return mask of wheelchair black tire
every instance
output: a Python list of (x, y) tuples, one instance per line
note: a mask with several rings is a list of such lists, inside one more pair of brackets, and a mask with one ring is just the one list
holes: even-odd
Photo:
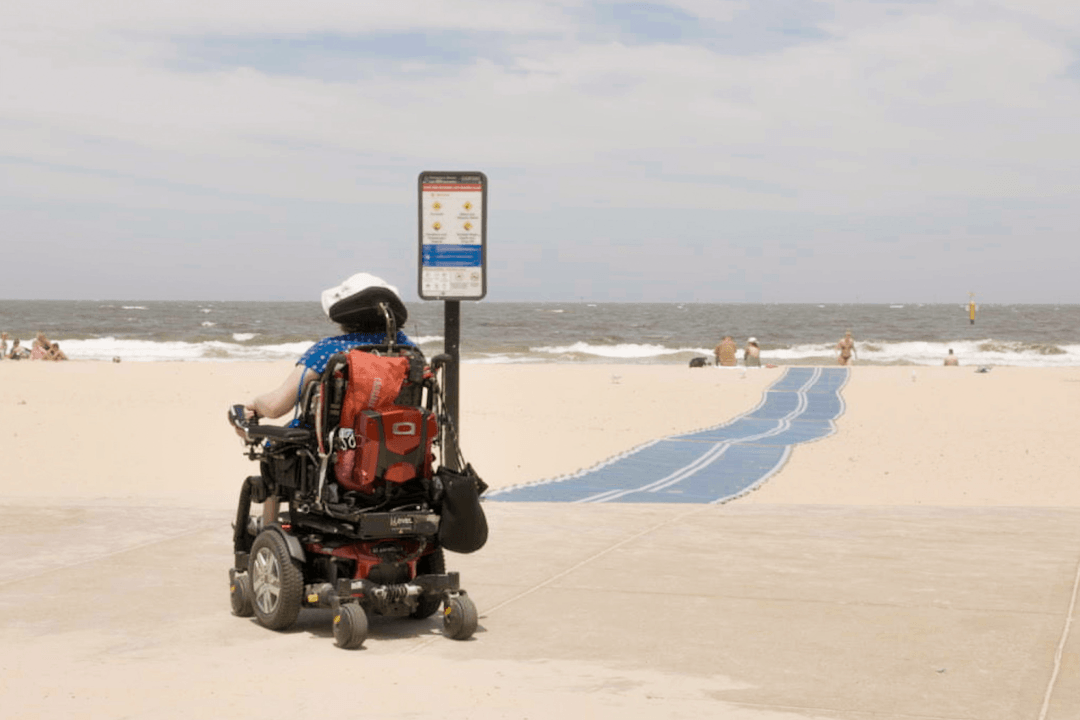
[(362, 606), (357, 603), (348, 603), (340, 606), (334, 618), (333, 625), (333, 632), (336, 644), (343, 649), (356, 649), (362, 645), (368, 634), (368, 617)]
[(303, 579), (299, 564), (291, 556), (285, 541), (276, 530), (266, 529), (259, 534), (252, 547), (249, 563), (249, 571), (252, 589), (252, 603), (255, 615), (262, 626), (275, 630), (282, 630), (291, 626), (296, 620), (302, 603)]
[[(417, 575), (432, 574), (445, 574), (445, 560), (442, 548), (438, 548), (433, 552), (420, 558), (417, 562)], [(425, 619), (437, 612), (442, 603), (442, 595), (421, 596), (418, 602), (417, 608), (410, 613), (410, 617), (417, 619)]]
[(468, 596), (463, 594), (453, 596), (448, 599), (444, 613), (444, 635), (456, 640), (467, 640), (472, 636), (478, 625), (478, 613), (475, 605)]
[(250, 577), (249, 573), (240, 573), (235, 576), (230, 588), (230, 596), (233, 615), (245, 618), (250, 617), (254, 615), (254, 610), (252, 602), (252, 589)]

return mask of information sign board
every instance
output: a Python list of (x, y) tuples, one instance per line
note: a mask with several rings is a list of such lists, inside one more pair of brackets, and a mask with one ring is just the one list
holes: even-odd
[(486, 295), (486, 254), (487, 178), (482, 172), (422, 172), (419, 177), (419, 296), (427, 300), (480, 300)]

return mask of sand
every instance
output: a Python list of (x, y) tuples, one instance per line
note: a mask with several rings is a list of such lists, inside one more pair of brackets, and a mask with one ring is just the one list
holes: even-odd
[[(724, 506), (487, 504), (492, 540), (479, 554), (451, 558), (481, 611), (481, 629), (470, 643), (442, 639), (437, 621), (377, 621), (364, 650), (351, 653), (333, 647), (326, 613), (306, 610), (295, 630), (276, 634), (228, 612), (226, 573), (231, 561), (230, 528), (240, 481), (255, 470), (224, 420), (227, 406), (278, 384), (290, 363), (72, 363), (0, 362), (0, 540), (0, 705), (3, 717), (257, 717), (342, 712), (349, 717), (429, 716), (488, 718), (602, 717), (865, 718), (1074, 718), (1080, 715), (1080, 642), (1075, 628), (1080, 536), (1080, 369), (855, 367), (843, 395), (847, 407), (832, 437), (797, 447), (784, 468), (757, 491)], [(492, 488), (570, 473), (657, 438), (717, 425), (754, 407), (783, 369), (695, 369), (668, 366), (466, 365), (462, 372), (462, 449)]]
[(1028, 368), (998, 367), (982, 375), (973, 368), (920, 367), (856, 367), (843, 394), (847, 410), (837, 423), (840, 434), (826, 440), (797, 447), (790, 463), (779, 476), (746, 498), (746, 502), (767, 503), (992, 507), (996, 506), (1077, 507), (1080, 502), (1080, 443), (1075, 441), (1080, 427), (1080, 368)]

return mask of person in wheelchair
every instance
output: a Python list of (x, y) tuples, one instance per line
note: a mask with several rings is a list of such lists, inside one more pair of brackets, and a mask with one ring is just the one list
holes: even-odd
[[(440, 355), (429, 366), (421, 351), (399, 328), (408, 316), (396, 288), (363, 272), (322, 293), (322, 305), (329, 318), (341, 325), (343, 334), (319, 340), (301, 356), (296, 367), (278, 388), (229, 409), (229, 419), (245, 442), (247, 456), (260, 464), (260, 474), (247, 477), (241, 487), (233, 530), (234, 562), (229, 574), (233, 613), (244, 618), (254, 615), (263, 626), (279, 631), (292, 625), (302, 607), (328, 607), (334, 610), (334, 638), (342, 648), (359, 648), (367, 634), (368, 614), (425, 619), (443, 607), (444, 632), (453, 639), (468, 639), (477, 628), (477, 610), (459, 583), (458, 572), (446, 572), (444, 550), (473, 553), (487, 541), (487, 525), (478, 501), (486, 486), (461, 456), (456, 443), (443, 443), (444, 431), (454, 433), (438, 378), (450, 356)], [(278, 418), (296, 407), (296, 417), (289, 427), (258, 424), (258, 417)], [(262, 504), (262, 520), (251, 516), (251, 504)], [(280, 512), (280, 502), (288, 502), (288, 512)]]
[[(294, 369), (277, 388), (257, 396), (244, 405), (246, 419), (256, 421), (260, 418), (279, 418), (299, 407), (306, 387), (320, 378), (325, 371), (330, 358), (358, 346), (384, 344), (388, 341), (387, 332), (388, 321), (398, 328), (407, 321), (407, 310), (396, 287), (376, 276), (365, 273), (356, 273), (337, 286), (325, 290), (321, 295), (321, 304), (329, 319), (340, 326), (342, 334), (323, 338), (311, 346), (299, 359)], [(278, 497), (269, 497), (263, 507), (263, 522), (268, 523), (277, 519), (280, 508)], [(397, 329), (394, 343), (401, 346), (416, 347), (403, 331)], [(301, 424), (299, 411), (289, 426), (295, 427)], [(234, 426), (236, 434), (243, 438), (245, 434), (243, 430)]]
[[(382, 344), (386, 342), (387, 319), (379, 310), (380, 304), (385, 304), (391, 314), (396, 326), (400, 328), (407, 320), (407, 310), (396, 288), (378, 277), (365, 273), (357, 273), (339, 285), (323, 292), (321, 296), (322, 306), (330, 320), (339, 324), (343, 334), (324, 338), (317, 342), (300, 357), (295, 368), (278, 388), (262, 394), (245, 404), (248, 418), (278, 418), (293, 410), (303, 396), (304, 388), (319, 377), (325, 370), (329, 359), (335, 354), (345, 352), (357, 346)], [(397, 330), (395, 344), (416, 347), (403, 331)]]

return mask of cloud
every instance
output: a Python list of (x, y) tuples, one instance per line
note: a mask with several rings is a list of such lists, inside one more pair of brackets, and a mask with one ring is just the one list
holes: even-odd
[[(803, 219), (869, 217), (867, 233), (905, 215), (940, 217), (943, 228), (964, 225), (970, 205), (1001, 202), (1038, 207), (1058, 218), (1062, 237), (1080, 226), (1070, 207), (1080, 185), (1080, 151), (1072, 125), (1080, 112), (1076, 49), (1080, 15), (1069, 3), (1011, 1), (970, 5), (958, 2), (609, 2), (321, 3), (309, 7), (285, 2), (90, 3), (19, 1), (7, 4), (0, 39), (0, 160), (7, 197), (52, 205), (60, 215), (66, 202), (178, 212), (203, 205), (243, 223), (259, 206), (408, 208), (415, 203), (415, 179), (421, 169), (475, 169), (487, 171), (499, 212), (564, 214), (572, 208), (613, 214), (653, 209), (664, 227), (680, 213), (713, 213), (717, 222), (695, 221), (688, 248), (734, 213), (754, 213), (761, 233), (763, 213)], [(590, 236), (570, 226), (558, 242), (584, 244)], [(45, 223), (37, 216), (19, 221), (29, 229)]]

